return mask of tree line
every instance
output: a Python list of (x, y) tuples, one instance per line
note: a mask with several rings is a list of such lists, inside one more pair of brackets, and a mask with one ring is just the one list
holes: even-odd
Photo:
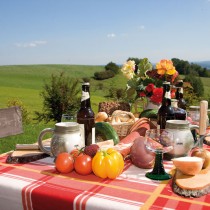
[[(194, 63), (190, 63), (189, 61), (182, 60), (177, 58), (173, 58), (171, 59), (176, 69), (180, 75), (191, 75), (199, 77), (210, 77), (210, 69), (205, 68), (199, 65)], [(114, 76), (120, 72), (120, 66), (115, 63), (111, 61), (104, 67), (104, 71), (96, 72), (95, 71), (94, 78), (97, 80), (102, 80), (114, 77)], [(126, 60), (134, 60), (137, 65), (139, 64), (142, 59), (140, 58), (130, 57)]]
[(210, 77), (210, 71), (206, 68), (204, 68), (199, 65), (194, 63), (189, 63), (188, 61), (177, 59), (179, 58), (173, 58), (171, 59), (176, 69), (179, 73), (179, 74), (186, 75), (193, 74), (194, 76), (205, 77)]

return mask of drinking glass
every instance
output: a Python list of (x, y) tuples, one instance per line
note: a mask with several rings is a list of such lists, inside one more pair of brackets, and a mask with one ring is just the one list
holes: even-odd
[(167, 180), (171, 178), (172, 177), (170, 174), (166, 173), (164, 168), (163, 161), (163, 153), (166, 153), (173, 149), (173, 133), (164, 129), (149, 129), (151, 130), (147, 130), (145, 136), (146, 137), (145, 141), (145, 145), (148, 150), (154, 152), (155, 154), (155, 163), (152, 171), (146, 173), (146, 177), (147, 177), (154, 180)]
[(76, 122), (76, 115), (70, 114), (62, 114), (61, 122)]

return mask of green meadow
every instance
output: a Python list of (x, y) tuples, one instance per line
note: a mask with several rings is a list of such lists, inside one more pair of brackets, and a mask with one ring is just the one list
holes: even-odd
[[(91, 85), (91, 101), (92, 107), (95, 113), (98, 111), (98, 106), (99, 102), (111, 100), (107, 97), (109, 89), (113, 87), (124, 88), (126, 87), (126, 79), (121, 73), (113, 78), (101, 81), (97, 81), (93, 79), (94, 73), (100, 71), (105, 70), (103, 66), (72, 65), (71, 65), (18, 65), (14, 66), (0, 66), (0, 108), (6, 108), (8, 100), (15, 99), (21, 100), (26, 107), (30, 114), (30, 118), (34, 116), (34, 111), (38, 111), (42, 110), (43, 99), (40, 97), (40, 93), (43, 89), (44, 82), (48, 82), (52, 74), (58, 74), (61, 72), (65, 72), (66, 76), (74, 78), (79, 78), (88, 77), (92, 79), (90, 81)], [(53, 126), (53, 123), (47, 124), (41, 122), (38, 124), (33, 123), (30, 125), (24, 125), (24, 133), (19, 135), (2, 138), (0, 140), (0, 154), (7, 151), (14, 149), (16, 143), (33, 143), (37, 141), (37, 137), (40, 131), (44, 128)], [(202, 78), (205, 90), (206, 96), (210, 91), (210, 78)], [(103, 87), (101, 90), (98, 85), (102, 85)]]
[[(101, 71), (105, 70), (103, 66), (70, 65), (19, 65), (15, 66), (0, 66), (0, 108), (7, 108), (7, 102), (12, 99), (17, 99), (21, 100), (26, 107), (30, 114), (31, 119), (34, 115), (34, 111), (41, 111), (42, 109), (43, 100), (40, 96), (44, 83), (49, 81), (52, 74), (57, 74), (57, 75), (61, 72), (65, 72), (65, 75), (74, 78), (79, 78), (88, 77), (92, 79), (90, 81), (91, 85), (91, 102), (94, 112), (98, 112), (98, 106), (99, 102), (106, 101), (112, 99), (107, 98), (109, 88), (114, 87), (120, 87), (125, 88), (126, 83), (126, 79), (122, 75), (118, 75), (115, 77), (107, 80), (99, 81), (94, 80), (93, 77), (95, 72)], [(33, 123), (30, 125), (24, 125), (24, 133), (14, 136), (12, 136), (0, 139), (0, 154), (7, 151), (14, 149), (16, 143), (32, 143), (36, 142), (39, 132), (43, 129), (47, 127), (52, 127), (54, 123), (45, 124), (43, 121), (38, 124)], [(103, 83), (103, 89), (97, 88)]]
[(1, 89), (0, 100), (0, 108), (6, 107), (7, 101), (16, 98), (20, 99), (24, 104), (27, 108), (32, 116), (33, 116), (34, 111), (40, 111), (42, 108), (42, 98), (40, 97), (40, 93), (43, 89), (43, 84), (49, 81), (51, 74), (58, 74), (61, 72), (65, 72), (66, 75), (73, 78), (93, 77), (94, 72), (103, 70), (103, 67), (97, 66), (92, 66), (56, 65), (21, 65), (19, 66), (0, 66), (0, 85)]

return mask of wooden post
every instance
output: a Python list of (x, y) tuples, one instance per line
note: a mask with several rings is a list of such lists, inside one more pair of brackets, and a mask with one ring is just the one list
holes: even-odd
[(22, 114), (20, 108), (21, 107), (15, 106), (14, 107), (4, 108), (5, 109), (0, 109), (0, 138), (6, 137), (11, 135), (15, 135), (18, 134), (23, 133), (22, 122)]

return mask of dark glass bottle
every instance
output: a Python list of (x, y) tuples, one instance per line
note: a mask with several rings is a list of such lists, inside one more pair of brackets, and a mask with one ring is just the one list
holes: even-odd
[(82, 90), (81, 105), (79, 110), (77, 114), (77, 122), (80, 124), (84, 124), (84, 132), (85, 144), (86, 146), (91, 144), (94, 143), (95, 137), (95, 124), (94, 113), (92, 109), (91, 110), (90, 93), (90, 84), (88, 83), (83, 83), (82, 86)]
[(165, 129), (166, 123), (167, 120), (171, 120), (175, 119), (175, 115), (173, 107), (171, 105), (171, 99), (170, 86), (170, 82), (164, 82), (163, 85), (163, 93), (162, 104), (158, 111), (158, 120), (157, 122), (160, 127), (160, 129)]
[(182, 109), (186, 110), (186, 102), (183, 97), (183, 82), (182, 80), (178, 80), (177, 83), (177, 85), (176, 98), (178, 101), (178, 107)]
[(186, 120), (186, 116), (187, 116), (186, 110), (183, 109), (178, 107), (178, 100), (176, 99), (171, 99), (172, 104), (171, 104), (174, 110), (175, 119), (180, 120)]

